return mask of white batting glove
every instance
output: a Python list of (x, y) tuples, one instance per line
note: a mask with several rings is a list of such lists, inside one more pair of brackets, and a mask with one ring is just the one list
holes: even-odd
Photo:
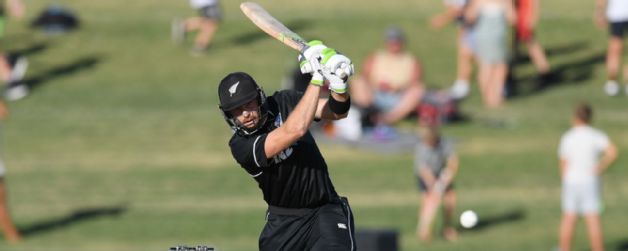
[(324, 77), (330, 82), (329, 89), (334, 92), (341, 94), (346, 93), (348, 87), (347, 83), (348, 77), (353, 74), (353, 66), (349, 58), (341, 54), (338, 54), (335, 50), (330, 48), (326, 48), (320, 53), (322, 54), (323, 72)]
[(313, 73), (315, 71), (310, 67), (309, 60), (316, 59), (320, 61), (321, 57), (321, 52), (327, 47), (319, 40), (313, 40), (308, 42), (308, 46), (301, 52), (298, 58), (300, 65), (300, 69), (303, 74)]
[(350, 59), (344, 55), (337, 53), (329, 58), (329, 59), (324, 62), (324, 67), (337, 76), (343, 79), (345, 79), (353, 75), (354, 71), (353, 65)]
[(309, 61), (307, 61), (307, 65), (309, 65), (309, 68), (312, 69), (312, 78), (310, 82), (310, 84), (316, 85), (319, 86), (323, 86), (324, 80), (325, 79), (324, 74), (323, 66), (321, 64), (317, 59), (313, 59)]

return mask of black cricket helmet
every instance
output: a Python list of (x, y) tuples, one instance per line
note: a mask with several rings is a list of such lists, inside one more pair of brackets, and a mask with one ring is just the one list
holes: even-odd
[[(218, 90), (219, 100), (220, 102), (219, 107), (226, 121), (236, 134), (249, 135), (254, 133), (266, 122), (268, 115), (268, 110), (266, 100), (266, 96), (263, 90), (257, 84), (253, 78), (249, 74), (242, 72), (235, 72), (229, 74), (221, 80)], [(230, 111), (244, 105), (255, 99), (258, 101), (260, 119), (255, 128), (248, 129), (239, 124), (236, 118), (233, 117), (229, 111)]]

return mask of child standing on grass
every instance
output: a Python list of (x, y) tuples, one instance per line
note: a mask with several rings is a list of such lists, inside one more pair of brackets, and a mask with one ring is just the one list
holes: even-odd
[(431, 228), (432, 222), (425, 222), (421, 223), (421, 221), (430, 221), (434, 219), (423, 219), (424, 212), (428, 203), (432, 196), (440, 196), (436, 190), (443, 190), (442, 199), (444, 210), (443, 236), (449, 241), (455, 241), (457, 238), (457, 233), (452, 221), (455, 212), (456, 194), (453, 188), (453, 181), (458, 169), (459, 161), (452, 142), (440, 136), (437, 126), (431, 125), (424, 128), (421, 134), (421, 139), (416, 148), (415, 157), (415, 173), (421, 193), (421, 207), (418, 212), (417, 237), (423, 241), (431, 241)]
[(588, 234), (590, 240), (591, 250), (596, 251), (604, 250), (602, 229), (599, 215), (601, 207), (601, 175), (617, 157), (617, 149), (605, 133), (590, 126), (592, 115), (592, 108), (587, 104), (581, 104), (576, 107), (572, 120), (572, 128), (561, 137), (559, 149), (560, 167), (562, 182), (562, 219), (560, 227), (560, 251), (571, 251), (571, 242), (578, 214), (583, 215), (587, 224)]

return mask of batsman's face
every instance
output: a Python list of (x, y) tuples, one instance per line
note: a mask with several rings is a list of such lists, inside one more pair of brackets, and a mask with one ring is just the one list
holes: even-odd
[(235, 118), (240, 125), (248, 129), (252, 129), (256, 127), (260, 119), (260, 114), (259, 105), (257, 99), (254, 99), (246, 104), (239, 107), (230, 111), (231, 115)]

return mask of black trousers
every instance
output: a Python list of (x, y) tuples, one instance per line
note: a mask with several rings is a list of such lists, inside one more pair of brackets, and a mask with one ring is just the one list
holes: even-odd
[(317, 208), (313, 208), (293, 209), (270, 206), (267, 215), (267, 222), (260, 236), (259, 243), (259, 249), (263, 251), (277, 250), (294, 251), (306, 250), (319, 251), (337, 251), (343, 250), (351, 251), (356, 250), (355, 241), (353, 216), (350, 207), (346, 198), (342, 197), (335, 201)]

